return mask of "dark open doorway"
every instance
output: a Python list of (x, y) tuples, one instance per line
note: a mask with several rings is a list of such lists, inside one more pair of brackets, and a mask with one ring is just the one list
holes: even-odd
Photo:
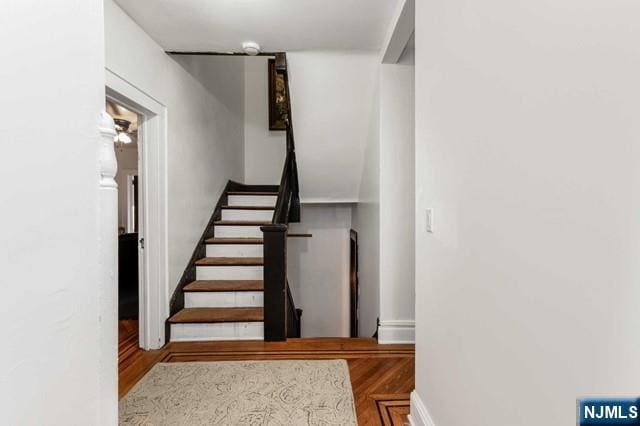
[(358, 235), (356, 231), (350, 229), (350, 337), (358, 337), (358, 320), (359, 316), (358, 307), (359, 287), (358, 266)]
[(139, 235), (139, 160), (139, 128), (141, 120), (138, 114), (112, 99), (106, 98), (106, 110), (114, 120), (116, 133), (114, 140), (116, 157), (118, 165), (118, 169), (115, 179), (118, 186), (118, 300), (119, 340), (119, 348), (125, 347), (133, 349), (137, 349), (139, 345), (139, 280), (140, 276)]

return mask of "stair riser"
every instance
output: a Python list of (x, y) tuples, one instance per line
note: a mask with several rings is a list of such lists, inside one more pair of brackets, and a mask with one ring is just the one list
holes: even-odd
[(263, 307), (263, 292), (185, 292), (185, 307), (189, 308), (208, 307), (213, 308), (236, 307)]
[(208, 244), (206, 247), (206, 257), (263, 257), (263, 244)]
[(215, 238), (263, 238), (263, 233), (260, 228), (260, 226), (221, 226), (215, 225)]
[(264, 322), (239, 322), (237, 323), (201, 323), (171, 324), (171, 342), (200, 341), (231, 340), (264, 340)]
[(259, 196), (237, 195), (228, 195), (228, 206), (265, 206), (274, 207), (277, 200), (277, 196)]
[(224, 220), (235, 220), (258, 221), (271, 221), (273, 217), (274, 211), (272, 210), (241, 210), (223, 209), (221, 219)]
[(197, 280), (263, 280), (263, 266), (196, 266), (196, 274)]

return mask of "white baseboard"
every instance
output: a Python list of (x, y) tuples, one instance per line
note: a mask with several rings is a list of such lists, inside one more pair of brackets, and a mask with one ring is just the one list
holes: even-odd
[(383, 344), (415, 343), (415, 321), (411, 320), (381, 320), (378, 329), (378, 343)]
[(420, 398), (415, 389), (410, 396), (410, 410), (409, 421), (412, 426), (436, 426), (432, 419), (425, 405)]

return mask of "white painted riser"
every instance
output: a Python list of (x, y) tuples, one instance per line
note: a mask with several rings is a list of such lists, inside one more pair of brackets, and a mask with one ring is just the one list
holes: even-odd
[(260, 226), (221, 226), (215, 225), (215, 238), (263, 238), (263, 233), (260, 228)]
[(255, 292), (243, 291), (238, 292), (185, 292), (185, 308), (192, 308), (204, 307), (209, 308), (238, 307), (263, 307), (264, 299), (264, 295), (262, 291)]
[(264, 322), (238, 322), (236, 323), (189, 323), (171, 324), (171, 342), (198, 341), (231, 340), (264, 340)]
[(277, 200), (277, 196), (259, 196), (237, 195), (228, 195), (228, 206), (264, 206), (275, 207)]
[(223, 209), (221, 219), (224, 220), (235, 220), (252, 221), (271, 221), (273, 217), (274, 211), (272, 210), (240, 210)]
[(263, 266), (196, 266), (196, 280), (263, 280)]
[(263, 257), (263, 244), (208, 244), (206, 247), (206, 257)]

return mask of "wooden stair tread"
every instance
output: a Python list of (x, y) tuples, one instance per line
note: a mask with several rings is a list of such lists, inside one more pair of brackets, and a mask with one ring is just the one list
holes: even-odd
[(268, 206), (252, 206), (232, 205), (224, 205), (220, 208), (228, 210), (230, 209), (235, 210), (274, 210), (275, 208), (276, 207)]
[(222, 220), (218, 221), (214, 221), (214, 225), (221, 226), (261, 226), (268, 225), (272, 223), (271, 221), (253, 221), (233, 220)]
[(264, 262), (262, 257), (208, 257), (197, 260), (195, 263), (196, 266), (263, 266)]
[(169, 319), (169, 323), (175, 324), (178, 323), (213, 323), (236, 322), (260, 322), (264, 320), (263, 308), (237, 308), (185, 308), (179, 311)]
[(254, 244), (256, 245), (263, 244), (263, 238), (210, 238), (205, 241), (206, 244)]
[(280, 194), (278, 192), (258, 191), (229, 191), (228, 190), (227, 195), (236, 195), (257, 196), (276, 196)]
[(215, 292), (246, 291), (264, 291), (264, 284), (262, 280), (197, 280), (188, 284), (184, 288), (184, 292)]

